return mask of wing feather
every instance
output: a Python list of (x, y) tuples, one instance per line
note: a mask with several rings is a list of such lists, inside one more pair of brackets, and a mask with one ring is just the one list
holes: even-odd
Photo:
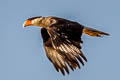
[[(81, 48), (79, 44), (79, 46), (77, 45), (76, 47), (75, 43), (72, 42), (75, 42), (71, 40), (70, 41), (69, 36), (67, 36), (67, 34), (63, 36), (62, 37), (60, 36), (61, 34), (56, 32), (55, 30), (48, 30), (48, 32), (51, 37), (51, 41), (53, 46), (59, 54), (61, 52), (67, 59), (73, 63), (74, 63), (74, 67), (73, 65), (71, 66), (71, 62), (70, 64), (68, 61), (67, 60), (67, 65), (68, 63), (70, 67), (72, 67), (74, 70), (76, 67), (80, 68), (80, 66), (77, 60), (77, 59), (82, 63), (80, 64), (84, 65), (84, 63), (82, 59), (81, 60), (81, 56), (86, 62), (88, 60), (86, 58), (80, 49)], [(66, 38), (65, 36), (66, 36), (68, 37)], [(79, 43), (80, 45), (80, 42)]]

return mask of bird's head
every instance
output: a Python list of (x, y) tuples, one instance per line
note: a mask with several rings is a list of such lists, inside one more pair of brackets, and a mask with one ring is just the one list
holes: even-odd
[(42, 26), (42, 24), (44, 17), (40, 16), (38, 17), (33, 17), (26, 20), (23, 25), (23, 28), (29, 26), (38, 26), (38, 27)]

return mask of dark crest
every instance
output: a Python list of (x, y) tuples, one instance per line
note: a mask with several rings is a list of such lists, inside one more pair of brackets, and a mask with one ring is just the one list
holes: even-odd
[(33, 17), (28, 19), (28, 20), (32, 20), (37, 18), (41, 18), (43, 16), (36, 16), (38, 17)]

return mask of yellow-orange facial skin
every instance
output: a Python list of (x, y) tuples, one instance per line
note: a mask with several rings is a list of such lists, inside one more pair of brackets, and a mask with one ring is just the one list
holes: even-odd
[(31, 26), (32, 24), (31, 20), (26, 20), (23, 25), (23, 28), (27, 26)]

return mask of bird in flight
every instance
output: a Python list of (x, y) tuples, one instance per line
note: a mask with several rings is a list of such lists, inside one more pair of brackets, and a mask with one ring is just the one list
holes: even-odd
[(67, 74), (69, 74), (69, 70), (68, 65), (73, 71), (77, 68), (80, 68), (80, 62), (83, 66), (84, 65), (84, 61), (88, 62), (85, 56), (81, 50), (81, 45), (79, 45), (83, 43), (83, 40), (82, 42), (81, 37), (83, 33), (88, 35), (91, 36), (96, 37), (100, 37), (104, 35), (108, 36), (109, 34), (92, 28), (86, 27), (78, 23), (79, 22), (72, 21), (65, 19), (57, 17), (52, 17), (54, 16), (45, 17), (40, 16), (36, 17), (33, 17), (28, 19), (24, 22), (23, 27), (32, 26), (42, 27), (41, 28), (41, 33), (43, 40), (44, 48), (47, 56), (50, 61), (51, 61), (55, 68), (57, 72), (61, 71), (61, 72), (64, 76), (66, 71)]

